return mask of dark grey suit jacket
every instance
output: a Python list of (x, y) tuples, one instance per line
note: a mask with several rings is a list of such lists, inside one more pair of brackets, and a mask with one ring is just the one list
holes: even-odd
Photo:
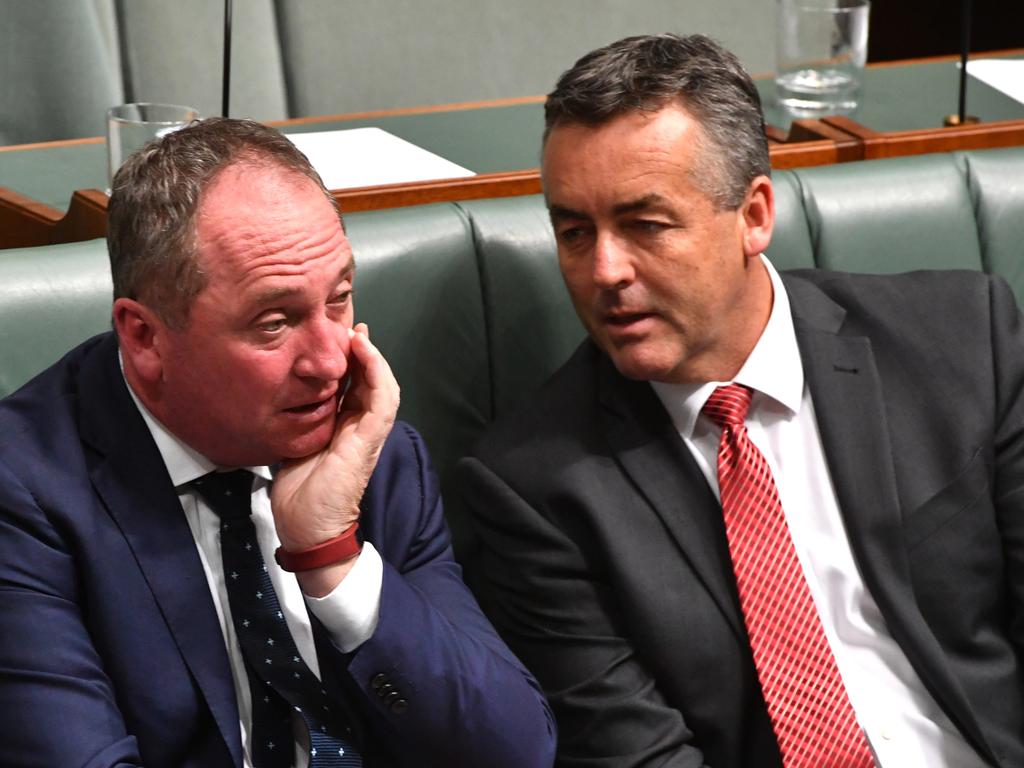
[[(586, 341), (527, 408), (500, 423), (462, 466), (466, 493), (483, 545), (477, 577), (484, 607), (515, 651), (542, 682), (560, 722), (560, 764), (576, 766), (699, 766), (759, 768), (779, 765), (778, 751), (757, 682), (736, 593), (719, 505), (648, 383), (625, 380), (594, 345)], [(936, 700), (976, 751), (995, 766), (1024, 766), (1024, 329), (1013, 296), (1001, 280), (976, 273), (919, 273), (883, 278), (808, 271), (785, 274), (798, 342), (834, 486), (857, 564), (893, 635)]]

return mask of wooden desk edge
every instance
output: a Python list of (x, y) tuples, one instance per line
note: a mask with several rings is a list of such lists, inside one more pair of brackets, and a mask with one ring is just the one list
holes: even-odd
[[(1011, 120), (953, 127), (884, 133), (876, 132), (847, 118), (837, 117), (813, 121), (798, 130), (811, 139), (792, 143), (771, 142), (769, 149), (772, 167), (781, 170), (851, 161), (947, 151), (1024, 146), (1024, 120)], [(20, 247), (85, 240), (105, 236), (107, 195), (99, 190), (77, 190), (73, 195), (66, 214), (8, 189), (0, 188), (0, 248)], [(539, 168), (517, 171), (483, 174), (471, 177), (369, 187), (333, 191), (333, 195), (344, 213), (454, 201), (535, 194), (541, 191)]]
[(64, 215), (62, 211), (43, 203), (39, 202), (6, 187), (0, 187), (0, 234), (0, 247), (27, 247), (49, 243), (54, 228)]
[[(540, 170), (535, 168), (519, 171), (485, 174), (469, 177), (336, 190), (331, 193), (344, 214), (350, 213), (426, 204), (536, 194), (541, 191)], [(73, 195), (66, 216), (50, 223), (50, 237), (35, 244), (49, 242), (71, 242), (105, 236), (108, 196), (99, 189), (76, 190)], [(843, 150), (834, 140), (819, 140), (787, 145), (775, 145), (770, 149), (773, 167), (786, 168), (833, 163), (843, 161)]]
[[(97, 189), (76, 190), (73, 194), (66, 214), (7, 189), (0, 188), (0, 232), (0, 248), (23, 247), (87, 240), (105, 236), (108, 198), (105, 192)], [(337, 190), (331, 192), (344, 214), (349, 213), (426, 204), (496, 197), (518, 196), (539, 193), (541, 188), (539, 169), (488, 174), (470, 177)]]

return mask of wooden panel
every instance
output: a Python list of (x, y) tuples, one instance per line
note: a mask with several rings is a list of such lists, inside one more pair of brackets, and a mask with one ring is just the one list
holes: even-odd
[(54, 227), (63, 215), (61, 211), (43, 203), (38, 202), (5, 187), (0, 187), (0, 247), (6, 248), (38, 246), (50, 243)]
[(51, 242), (57, 243), (82, 241), (106, 236), (108, 195), (104, 192), (96, 189), (76, 190), (72, 196), (67, 214), (55, 225)]
[[(784, 169), (933, 152), (1017, 146), (1024, 146), (1024, 120), (1012, 120), (951, 127), (884, 133), (876, 131), (847, 117), (836, 116), (813, 120), (795, 120), (788, 134), (770, 126), (767, 131), (772, 168)], [(0, 248), (40, 245), (89, 239), (105, 236), (107, 196), (101, 190), (91, 189), (74, 191), (66, 216), (56, 209), (8, 189), (0, 188)], [(332, 193), (344, 212), (351, 212), (462, 200), (535, 194), (541, 191), (539, 169), (533, 168), (515, 172), (483, 174), (474, 177), (340, 190)], [(337, 120), (333, 117), (286, 122), (290, 124)], [(441, 107), (437, 110), (480, 107), (476, 104)], [(73, 142), (59, 142), (39, 147), (64, 145)], [(100, 139), (85, 139), (73, 143), (96, 142)]]
[(1024, 119), (966, 125), (884, 133), (869, 132), (862, 136), (864, 159), (872, 159), (940, 152), (997, 148), (1024, 145)]
[(358, 188), (333, 191), (333, 195), (343, 212), (354, 212), (460, 200), (527, 195), (539, 193), (541, 189), (539, 168), (515, 172), (495, 174), (485, 174), (464, 178)]
[[(850, 158), (842, 156), (849, 152), (850, 148), (841, 150), (835, 141), (828, 139), (795, 142), (768, 146), (772, 169), (786, 169), (833, 164)], [(856, 144), (851, 148), (856, 151)]]

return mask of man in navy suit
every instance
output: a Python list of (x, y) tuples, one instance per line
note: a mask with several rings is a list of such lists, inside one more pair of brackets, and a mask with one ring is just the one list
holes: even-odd
[(1006, 282), (981, 273), (918, 273), (884, 277), (809, 270), (780, 275), (763, 255), (772, 235), (775, 208), (758, 90), (733, 55), (703, 36), (658, 35), (625, 39), (588, 54), (563, 76), (547, 101), (542, 176), (563, 278), (590, 337), (527, 407), (498, 424), (464, 467), (465, 489), (482, 538), (480, 590), (494, 623), (546, 689), (559, 724), (559, 763), (566, 766), (765, 768), (971, 768), (1024, 766), (1024, 327)]
[(0, 763), (6, 766), (317, 766), (324, 757), (301, 706), (287, 706), (274, 727), (286, 727), (287, 743), (273, 743), (255, 722), (266, 698), (242, 637), (251, 623), (239, 615), (233, 583), (250, 577), (225, 566), (228, 522), (199, 487), (243, 467), (243, 516), (249, 516), (267, 576), (295, 647), (292, 662), (318, 677), (317, 696), (339, 730), (346, 766), (544, 766), (552, 760), (554, 733), (548, 709), (532, 678), (494, 633), (463, 584), (452, 555), (436, 483), (420, 437), (395, 419), (399, 387), (363, 325), (353, 325), (353, 257), (334, 203), (304, 156), (275, 131), (251, 122), (213, 118), (171, 134), (129, 160), (113, 181), (108, 240), (114, 281), (113, 332), (89, 340), (0, 405)]

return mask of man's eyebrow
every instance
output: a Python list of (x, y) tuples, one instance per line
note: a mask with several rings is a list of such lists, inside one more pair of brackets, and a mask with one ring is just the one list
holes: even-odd
[(555, 222), (568, 219), (584, 219), (589, 218), (584, 214), (566, 207), (556, 204), (549, 206), (549, 216), (552, 222)]
[(631, 201), (627, 201), (615, 205), (612, 210), (615, 215), (621, 215), (644, 210), (661, 205), (666, 204), (666, 198), (656, 193), (652, 193)]
[[(652, 193), (636, 199), (616, 204), (611, 210), (614, 215), (619, 216), (644, 210), (666, 204), (668, 199), (658, 193)], [(549, 207), (549, 216), (553, 222), (570, 219), (588, 219), (588, 216), (567, 207), (555, 204)]]
[(301, 292), (301, 289), (294, 287), (274, 287), (262, 291), (254, 297), (253, 303), (257, 306), (262, 306), (275, 303), (287, 297)]
[[(278, 286), (261, 291), (254, 299), (254, 303), (259, 306), (263, 306), (268, 304), (272, 304), (290, 296), (301, 293), (302, 289), (300, 287), (288, 286)], [(339, 283), (351, 279), (355, 270), (355, 265), (354, 260), (350, 260), (339, 272), (335, 283)]]

